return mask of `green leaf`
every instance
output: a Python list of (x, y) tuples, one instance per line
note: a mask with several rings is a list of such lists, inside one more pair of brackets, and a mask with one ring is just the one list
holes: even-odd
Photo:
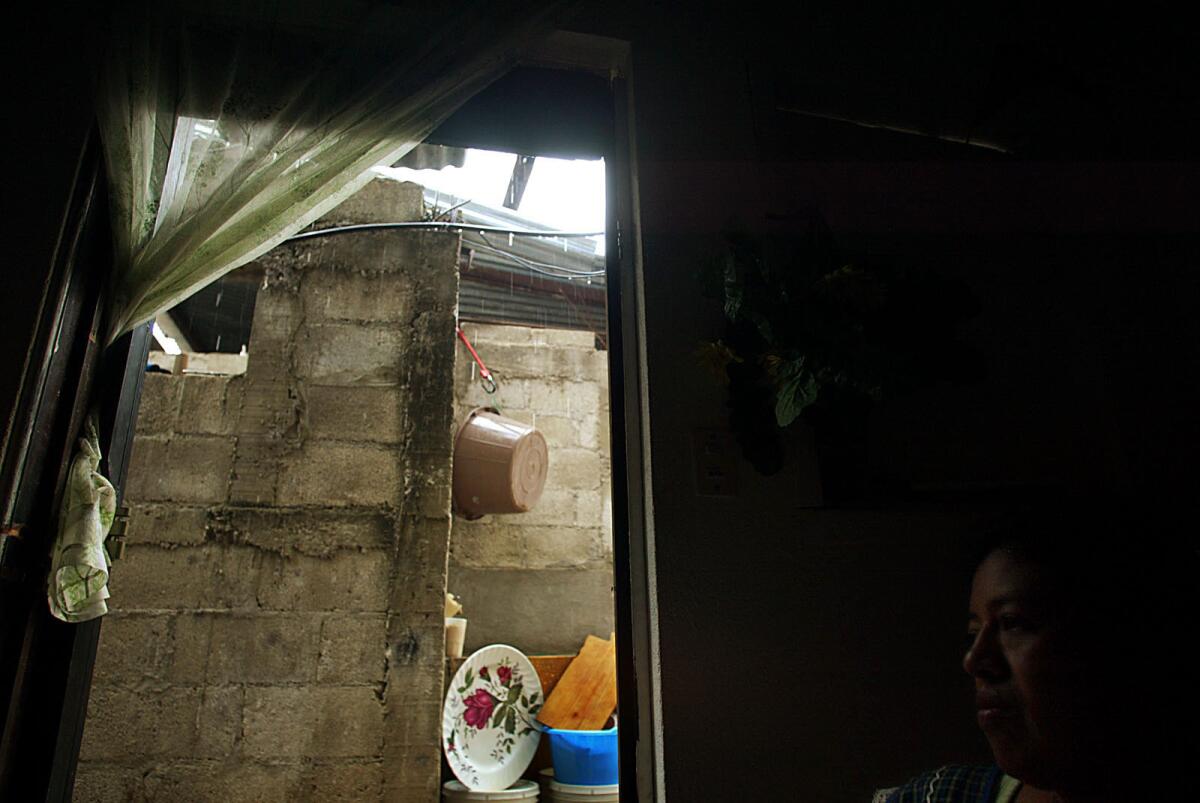
[(821, 384), (815, 375), (806, 369), (804, 357), (783, 364), (779, 371), (777, 383), (775, 415), (779, 427), (787, 427), (810, 405), (816, 401)]
[(509, 708), (504, 720), (503, 727), (506, 733), (513, 734), (516, 728), (516, 717), (515, 710)]

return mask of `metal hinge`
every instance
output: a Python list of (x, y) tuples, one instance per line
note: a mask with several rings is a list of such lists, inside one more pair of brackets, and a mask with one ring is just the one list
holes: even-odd
[(124, 556), (130, 513), (129, 507), (118, 507), (115, 513), (114, 519), (105, 543), (105, 548), (111, 561), (121, 560)]

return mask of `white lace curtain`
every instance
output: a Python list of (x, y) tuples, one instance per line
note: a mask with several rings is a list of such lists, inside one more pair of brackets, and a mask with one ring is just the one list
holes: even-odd
[(363, 186), (375, 165), (392, 164), (420, 142), (455, 109), (514, 65), (522, 49), (549, 28), (554, 4), (525, 0), (447, 4), (398, 2), (195, 2), (193, 10), (180, 10), (175, 3), (127, 3), (115, 11), (110, 51), (100, 78), (99, 120), (110, 182), (116, 264), (109, 300), (109, 342), (233, 269), (252, 260), (305, 227)]

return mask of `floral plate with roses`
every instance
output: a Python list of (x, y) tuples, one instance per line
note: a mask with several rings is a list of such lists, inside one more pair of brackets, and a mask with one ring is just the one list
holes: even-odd
[(506, 789), (520, 778), (534, 756), (541, 734), (533, 721), (543, 702), (540, 680), (528, 658), (512, 646), (497, 644), (482, 648), (471, 655), (457, 671), (449, 687), (443, 708), (442, 747), (449, 765), (460, 782), (473, 791), (497, 791)]

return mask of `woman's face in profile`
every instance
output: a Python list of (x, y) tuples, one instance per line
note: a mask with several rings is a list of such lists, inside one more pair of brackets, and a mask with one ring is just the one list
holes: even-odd
[(1082, 634), (1079, 612), (1086, 608), (1086, 601), (1063, 599), (1051, 571), (1002, 550), (991, 553), (976, 570), (969, 605), (969, 647), (962, 664), (975, 681), (977, 718), (1000, 767), (1009, 774), (1035, 786), (1050, 789), (1079, 766), (1076, 760), (1103, 728), (1104, 690), (1094, 686), (1101, 673), (1084, 651), (1097, 652)]

